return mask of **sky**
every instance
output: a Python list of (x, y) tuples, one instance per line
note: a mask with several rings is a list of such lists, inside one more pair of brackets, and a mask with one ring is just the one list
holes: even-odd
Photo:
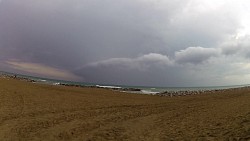
[(22, 0), (0, 0), (0, 70), (16, 73), (57, 79), (104, 84), (178, 87), (201, 86), (214, 86), (231, 85), (250, 84), (250, 1), (246, 0), (127, 0)]

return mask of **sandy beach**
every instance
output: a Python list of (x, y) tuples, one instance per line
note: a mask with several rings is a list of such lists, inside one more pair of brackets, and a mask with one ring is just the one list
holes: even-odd
[(210, 94), (195, 95), (176, 97), (165, 97), (135, 94), (130, 94), (98, 88), (82, 88), (36, 84), (28, 82), (6, 78), (0, 78), (0, 141), (20, 141), (35, 140), (54, 141), (58, 140), (89, 141), (110, 140), (155, 141), (178, 140), (250, 140), (250, 88), (242, 88), (237, 90)]

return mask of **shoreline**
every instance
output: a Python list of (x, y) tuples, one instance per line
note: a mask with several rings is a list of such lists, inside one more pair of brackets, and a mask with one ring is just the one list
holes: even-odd
[(208, 90), (207, 89), (201, 90), (203, 89), (195, 90), (181, 90), (177, 91), (169, 90), (161, 92), (157, 92), (147, 91), (140, 88), (119, 87), (115, 86), (111, 86), (95, 85), (86, 85), (78, 84), (60, 83), (58, 79), (58, 82), (50, 83), (46, 83), (45, 84), (46, 80), (39, 80), (41, 81), (36, 80), (26, 77), (19, 76), (5, 73), (6, 74), (0, 74), (0, 77), (12, 79), (34, 83), (44, 84), (51, 85), (57, 85), (69, 87), (91, 88), (95, 88), (106, 89), (125, 93), (138, 94), (152, 95), (159, 96), (165, 96), (170, 97), (179, 96), (183, 96), (198, 95), (205, 94), (224, 93), (234, 91), (238, 91), (242, 89), (250, 89), (250, 86), (241, 86), (233, 88), (216, 89), (212, 89)]

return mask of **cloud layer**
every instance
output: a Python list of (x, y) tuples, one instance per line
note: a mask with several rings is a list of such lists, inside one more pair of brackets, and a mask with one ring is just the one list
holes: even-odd
[(196, 64), (204, 63), (204, 62), (212, 57), (219, 56), (220, 54), (220, 50), (218, 49), (212, 48), (196, 47), (189, 47), (187, 48), (179, 51), (175, 53), (175, 58), (176, 62), (183, 64), (187, 63)]
[(6, 63), (10, 68), (21, 71), (25, 73), (29, 73), (33, 75), (39, 75), (45, 77), (56, 78), (60, 78), (65, 80), (69, 80), (69, 79), (77, 81), (81, 79), (80, 78), (73, 74), (69, 72), (64, 70), (59, 70), (61, 69), (51, 67), (36, 63), (22, 62), (14, 60), (9, 60), (11, 61), (6, 61)]
[[(137, 85), (178, 86), (217, 85), (225, 85), (250, 83), (249, 75), (250, 43), (250, 25), (249, 15), (250, 11), (247, 7), (250, 3), (246, 0), (239, 1), (235, 0), (212, 0), (208, 1), (192, 0), (122, 0), (118, 2), (114, 0), (70, 0), (72, 1), (62, 0), (47, 1), (39, 0), (1, 0), (0, 5), (0, 70), (32, 74), (36, 74), (42, 76), (52, 77), (51, 73), (43, 74), (33, 68), (35, 67), (52, 70), (54, 78), (73, 80), (77, 77), (87, 82), (110, 83), (114, 84)], [(14, 63), (12, 60), (18, 60), (22, 64)], [(62, 71), (67, 78), (63, 78)]]

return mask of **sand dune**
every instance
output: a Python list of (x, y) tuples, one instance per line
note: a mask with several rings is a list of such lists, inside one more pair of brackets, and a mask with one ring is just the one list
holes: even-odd
[(178, 97), (164, 97), (145, 95), (122, 93), (104, 89), (86, 88), (76, 88), (61, 86), (55, 86), (36, 84), (4, 78), (0, 78), (0, 141), (13, 141), (18, 140), (22, 141), (33, 140), (44, 140), (48, 141), (61, 140), (91, 141), (100, 140), (144, 140), (148, 141), (183, 140), (250, 140), (250, 88), (244, 88), (233, 92), (198, 95)]

